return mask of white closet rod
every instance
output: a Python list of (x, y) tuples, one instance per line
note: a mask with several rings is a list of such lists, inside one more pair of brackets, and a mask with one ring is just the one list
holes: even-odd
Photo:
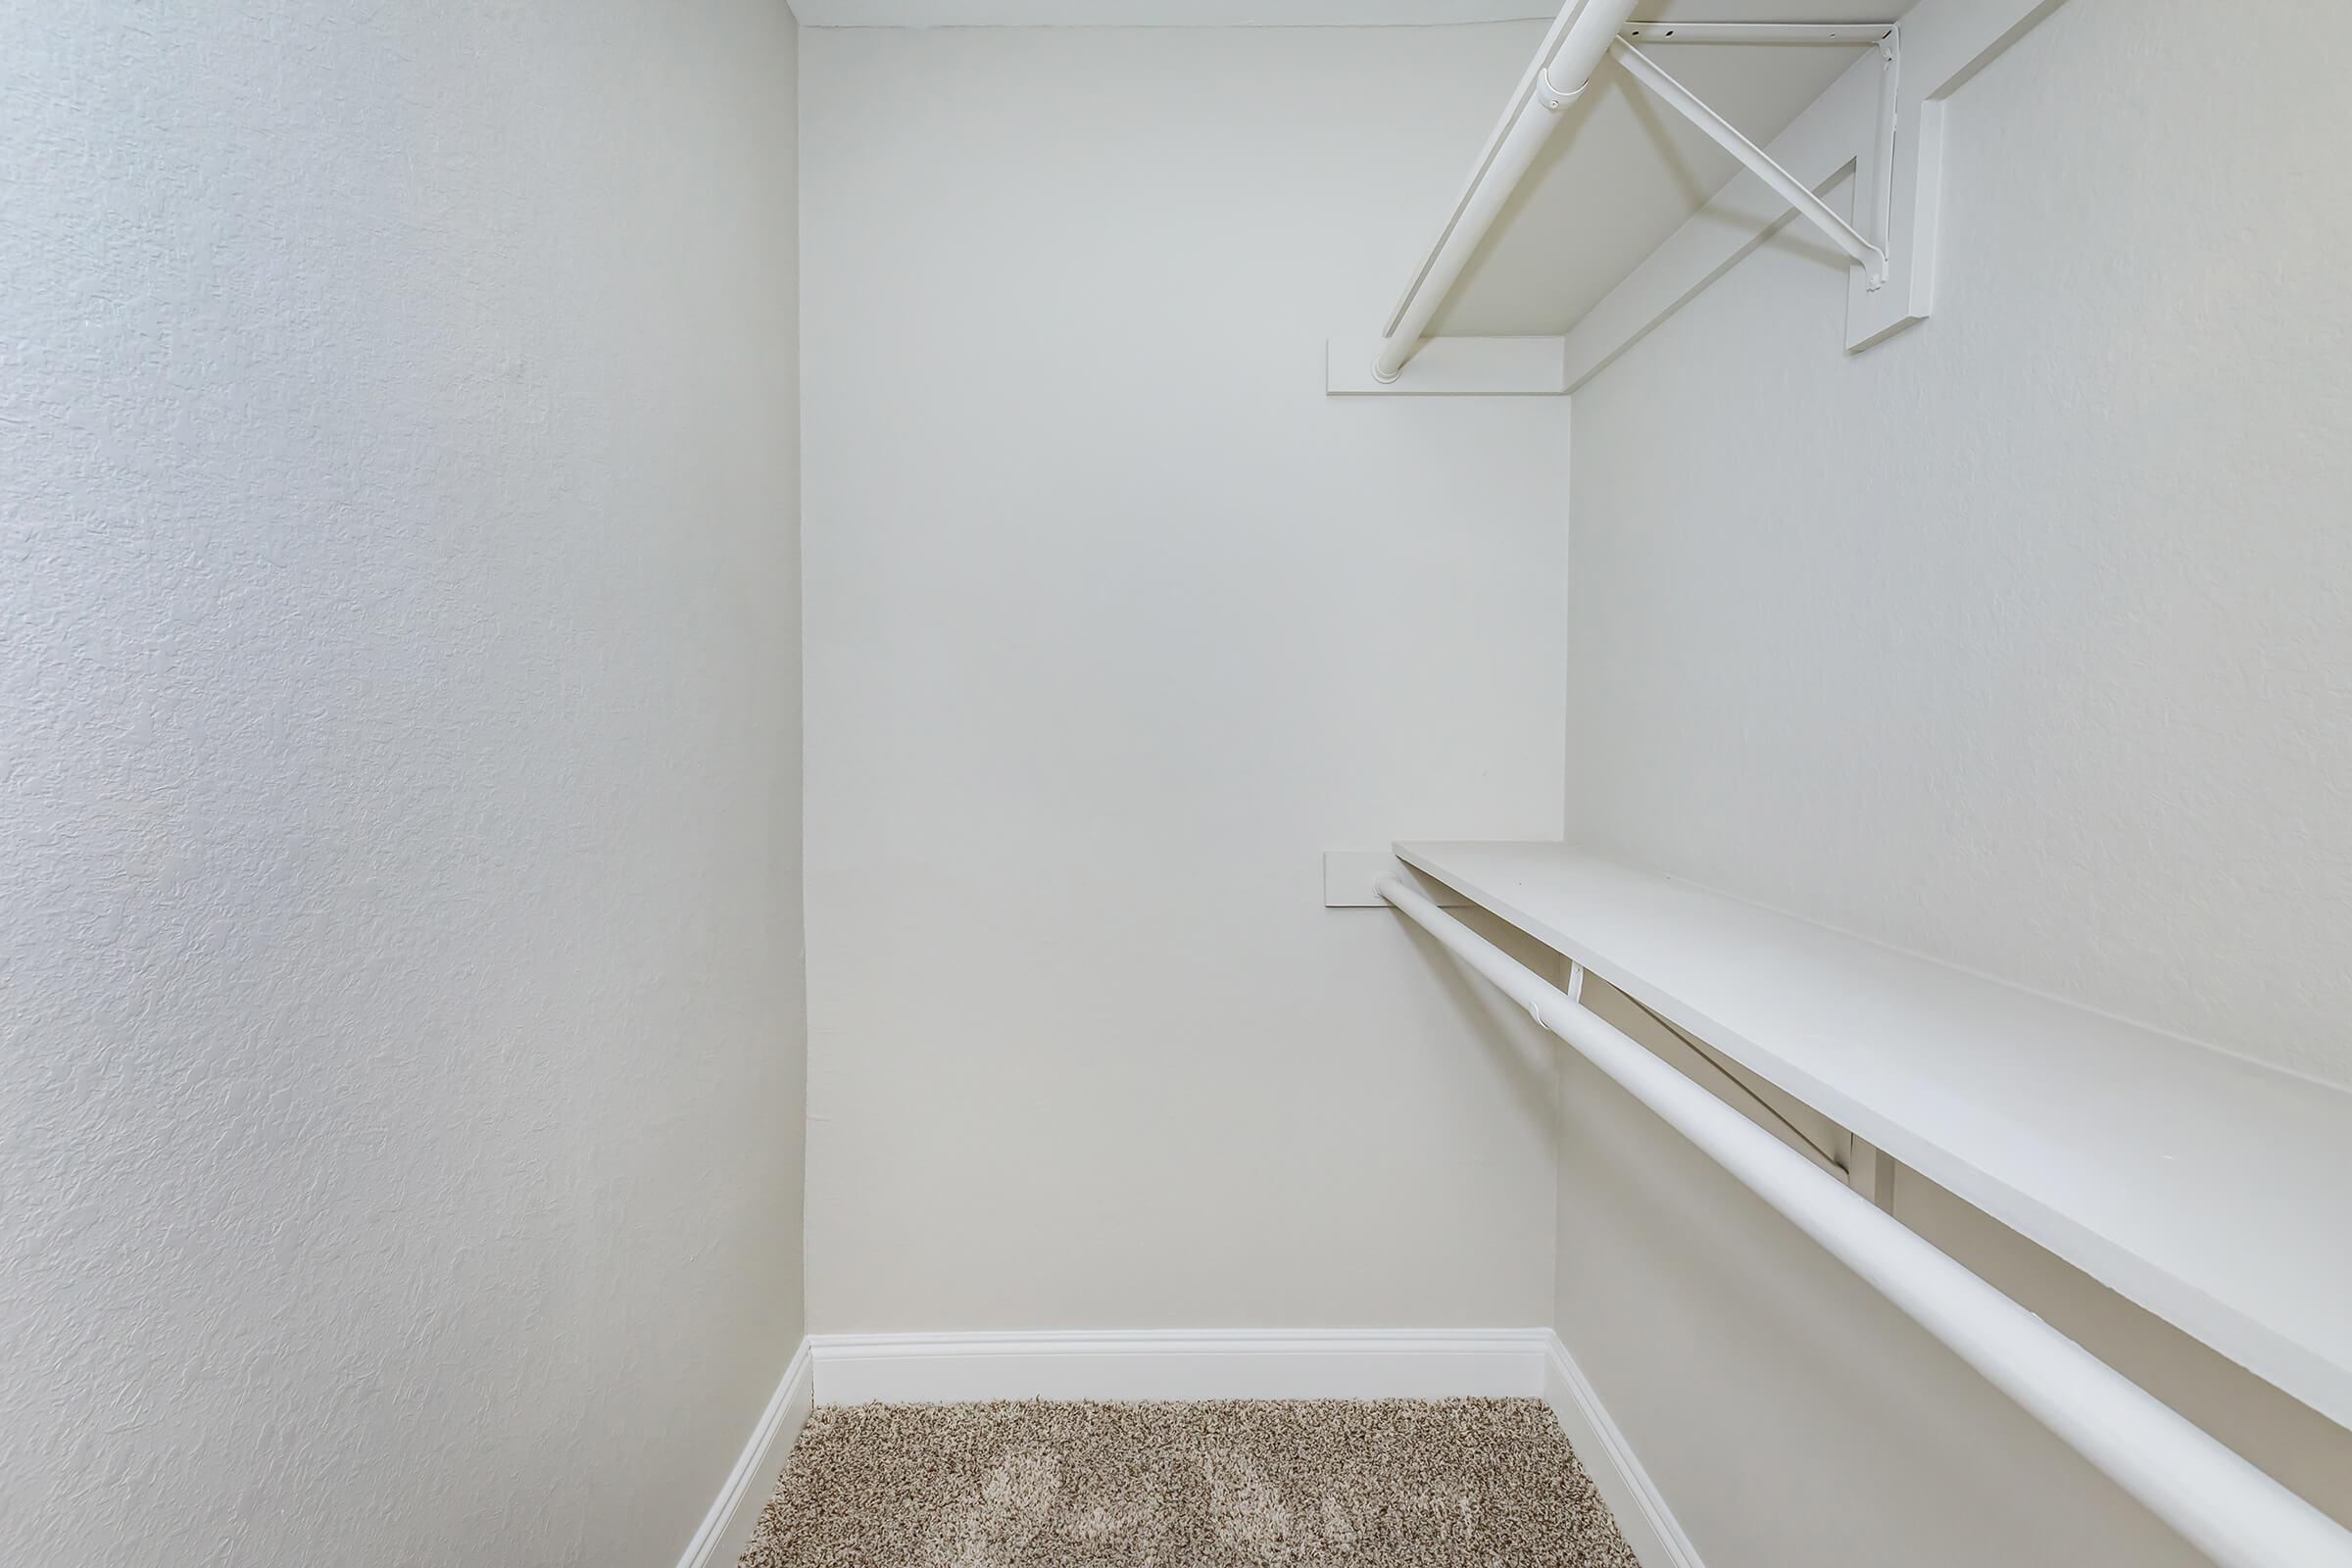
[(1639, 0), (1567, 0), (1486, 147), (1454, 209), (1386, 326), (1372, 371), (1379, 382), (1395, 383), (1432, 318), (1452, 289), (1494, 220), (1555, 128), (1560, 113), (1581, 94)]
[(1397, 877), (1378, 880), (1376, 891), (1459, 957), (1901, 1309), (2127, 1492), (2224, 1568), (2352, 1568), (2352, 1535), (2239, 1456), (1868, 1201), (1450, 916)]

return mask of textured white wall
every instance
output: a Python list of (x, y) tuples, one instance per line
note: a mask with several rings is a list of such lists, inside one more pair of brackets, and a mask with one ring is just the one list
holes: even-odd
[(2226, 7), (2071, 0), (1954, 98), (1936, 315), (1861, 357), (1840, 353), (1841, 276), (1781, 246), (1737, 270), (1576, 397), (1571, 707), (1570, 833), (1627, 858), (2333, 1080), (2352, 1082), (2352, 530), (2344, 526), (2352, 477), (2352, 201), (2344, 167), (2352, 105), (2329, 67), (2352, 37), (2352, 8), (2308, 0), (2267, 14), (2281, 31), (2253, 36)]
[(1549, 1060), (1507, 1031), (1464, 1032), (1466, 986), (1386, 916), (1320, 908), (1318, 853), (1410, 834), (1557, 834), (1564, 663), (1563, 410), (1553, 401), (1327, 400), (1324, 337), (1367, 332), (1387, 309), (1540, 29), (809, 32), (804, 45), (807, 313), (811, 1325), (829, 1331), (1080, 1326), (1491, 1325), (1542, 1321), (1549, 1297)]
[[(1954, 97), (1937, 315), (1865, 356), (1842, 355), (1843, 270), (1788, 236), (1747, 259), (1575, 397), (1568, 834), (1611, 853), (2309, 1071), (2352, 1078), (2344, 946), (2352, 934), (2352, 537), (2342, 524), (2352, 477), (2352, 290), (2339, 260), (2352, 239), (2352, 107), (2334, 69), (2352, 46), (2352, 12), (2313, 0), (2266, 14), (2266, 36), (2191, 0), (2069, 0)], [(1593, 1074), (1563, 1074), (1557, 1325), (1709, 1561), (1748, 1566), (1897, 1561), (1923, 1568), (2202, 1561), (1949, 1356)], [(2352, 1521), (2352, 1438), (1924, 1183), (1904, 1177), (1897, 1215), (2320, 1503)]]
[(642, 1564), (671, 1561), (711, 1500), (801, 1333), (793, 22), (782, 2), (162, 6), (65, 1), (0, 9), (0, 1560), (15, 1564)]

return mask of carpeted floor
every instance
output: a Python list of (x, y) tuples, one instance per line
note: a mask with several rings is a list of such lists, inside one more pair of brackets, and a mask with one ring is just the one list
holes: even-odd
[(810, 1416), (742, 1562), (746, 1568), (1638, 1568), (1610, 1517), (1545, 1406), (1538, 1400), (1374, 1401), (874, 1405), (821, 1408)]

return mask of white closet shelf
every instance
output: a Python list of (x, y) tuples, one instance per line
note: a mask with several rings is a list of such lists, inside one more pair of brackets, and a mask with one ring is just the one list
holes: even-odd
[(1555, 843), (1397, 843), (1399, 858), (1570, 958), (1787, 1093), (2341, 1425), (2352, 1426), (2352, 1093), (1661, 875), (1642, 873)]

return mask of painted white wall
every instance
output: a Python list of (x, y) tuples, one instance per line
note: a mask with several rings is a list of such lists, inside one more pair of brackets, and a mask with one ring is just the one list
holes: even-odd
[(69, 0), (0, 11), (0, 166), (10, 171), (0, 269), (0, 1561), (28, 1564), (641, 1564), (673, 1561), (712, 1498), (801, 1334), (794, 21), (780, 0), (711, 0), (691, 19), (649, 4), (141, 7)]
[(2352, 231), (2341, 149), (2352, 141), (2352, 105), (2325, 65), (2352, 33), (2352, 10), (2312, 0), (2273, 13), (2259, 38), (2211, 6), (2071, 0), (1954, 97), (1936, 315), (1850, 360), (1838, 349), (1842, 276), (1784, 242), (1740, 267), (1576, 397), (1571, 710), (1570, 832), (1611, 853), (2338, 1082), (2352, 1082), (2352, 969), (2340, 961), (2352, 924), (2352, 531), (2342, 526), (2352, 482), (2352, 278), (2338, 263)]
[[(2352, 239), (2352, 203), (2337, 152), (2352, 141), (2352, 106), (2328, 67), (2352, 45), (2352, 15), (2314, 0), (2266, 17), (2266, 37), (2188, 0), (2069, 0), (1953, 98), (1937, 314), (1860, 358), (1840, 353), (1844, 270), (1789, 235), (1739, 265), (1575, 397), (1568, 835), (1609, 853), (2339, 1081), (2352, 1077), (2342, 953), (2352, 920), (2352, 616), (2348, 616), (2352, 288), (2336, 259)], [(1700, 1548), (1716, 1564), (2198, 1562), (2202, 1560), (1592, 1072), (1563, 1072), (1557, 1327)], [(1900, 1217), (2340, 1517), (2352, 1519), (2352, 1438), (1905, 1172), (1895, 1195)]]
[(1548, 1304), (1552, 1174), (1549, 1055), (1507, 1028), (1464, 1034), (1461, 1009), (1491, 1005), (1388, 917), (1320, 907), (1319, 853), (1409, 833), (1557, 835), (1565, 662), (1564, 411), (1552, 400), (1331, 400), (1323, 395), (1322, 342), (1382, 317), (1539, 32), (1517, 25), (1439, 30), (811, 31), (804, 40), (811, 1325), (820, 1331), (1254, 1326), (1488, 1326), (1541, 1322)]

